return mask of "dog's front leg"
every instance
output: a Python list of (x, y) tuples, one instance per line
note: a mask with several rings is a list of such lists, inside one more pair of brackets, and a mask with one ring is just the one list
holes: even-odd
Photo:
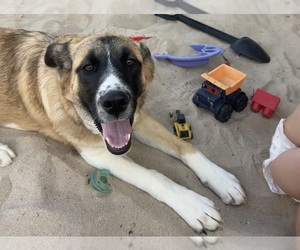
[(135, 138), (147, 145), (157, 148), (181, 160), (193, 170), (203, 183), (216, 193), (222, 200), (226, 204), (238, 205), (245, 202), (245, 194), (239, 182), (236, 177), (218, 166), (205, 157), (198, 149), (191, 144), (177, 137), (171, 133), (159, 123), (140, 110), (135, 123), (134, 132)]
[(179, 214), (195, 231), (200, 232), (206, 229), (211, 230), (217, 229), (221, 220), (220, 214), (215, 208), (213, 202), (206, 198), (184, 187), (177, 184), (158, 172), (154, 170), (147, 169), (137, 164), (125, 156), (117, 156), (110, 154), (101, 144), (79, 149), (80, 154), (86, 162), (95, 167), (101, 169), (105, 168), (109, 170), (111, 174), (129, 183), (146, 192), (158, 200), (167, 204)]

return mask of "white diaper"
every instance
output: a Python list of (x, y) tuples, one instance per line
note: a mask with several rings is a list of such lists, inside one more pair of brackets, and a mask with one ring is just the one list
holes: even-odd
[(268, 184), (271, 191), (275, 193), (281, 194), (285, 194), (277, 185), (274, 181), (271, 175), (270, 169), (270, 165), (272, 161), (276, 158), (282, 153), (290, 149), (296, 148), (298, 147), (294, 144), (285, 136), (284, 131), (284, 127), (283, 123), (284, 119), (281, 119), (272, 138), (272, 143), (270, 149), (270, 158), (266, 159), (263, 163), (263, 174)]

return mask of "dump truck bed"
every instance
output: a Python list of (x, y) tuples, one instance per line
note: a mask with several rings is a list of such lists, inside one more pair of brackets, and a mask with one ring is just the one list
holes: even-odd
[(205, 79), (218, 87), (222, 89), (226, 92), (226, 95), (228, 95), (239, 89), (243, 81), (247, 76), (247, 75), (225, 64), (223, 64), (208, 73), (203, 73), (201, 76)]

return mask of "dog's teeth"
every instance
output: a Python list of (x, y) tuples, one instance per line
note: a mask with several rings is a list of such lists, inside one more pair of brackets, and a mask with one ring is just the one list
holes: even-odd
[(110, 138), (109, 137), (107, 138), (106, 139), (108, 143), (108, 144), (117, 149), (120, 149), (126, 146), (128, 143), (131, 137), (131, 134), (128, 134), (124, 137), (126, 137), (127, 143), (123, 144), (125, 145), (117, 146), (113, 145), (113, 144)]

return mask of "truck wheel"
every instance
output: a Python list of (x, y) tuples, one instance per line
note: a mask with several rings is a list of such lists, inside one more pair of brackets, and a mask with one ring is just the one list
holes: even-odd
[(231, 116), (233, 109), (231, 105), (227, 104), (223, 104), (215, 115), (215, 118), (221, 122), (223, 122), (223, 123), (229, 120)]
[(233, 105), (233, 109), (238, 112), (242, 111), (247, 105), (248, 103), (248, 99), (247, 95), (243, 92), (241, 92), (236, 98)]

